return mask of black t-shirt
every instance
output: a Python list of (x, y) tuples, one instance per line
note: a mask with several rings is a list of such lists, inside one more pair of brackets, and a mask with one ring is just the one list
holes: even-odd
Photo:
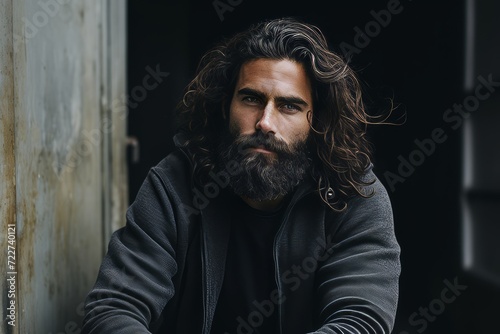
[(275, 266), (273, 256), (273, 245), (275, 236), (282, 220), (284, 205), (272, 212), (266, 212), (253, 209), (241, 200), (237, 200), (237, 204), (232, 208), (231, 233), (228, 248), (224, 280), (216, 309), (212, 326), (211, 334), (234, 334), (239, 333), (274, 334), (278, 332), (278, 307), (270, 302), (272, 291), (276, 289)]

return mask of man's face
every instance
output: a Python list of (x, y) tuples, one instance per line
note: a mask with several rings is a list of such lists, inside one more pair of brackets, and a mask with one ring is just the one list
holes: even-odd
[(309, 167), (306, 143), (310, 129), (309, 122), (312, 111), (312, 95), (310, 82), (302, 65), (293, 61), (285, 60), (256, 59), (242, 65), (230, 105), (229, 116), (229, 131), (224, 135), (219, 152), (221, 162), (237, 161), (243, 170), (231, 179), (231, 186), (236, 194), (258, 201), (271, 200), (282, 197), (291, 191), (303, 178)]
[[(258, 131), (271, 135), (276, 139), (290, 145), (305, 140), (309, 132), (309, 118), (312, 112), (312, 93), (310, 81), (302, 64), (288, 60), (256, 59), (242, 65), (230, 105), (229, 121), (231, 133), (242, 135), (251, 135)], [(274, 153), (255, 147), (255, 153), (270, 154)]]

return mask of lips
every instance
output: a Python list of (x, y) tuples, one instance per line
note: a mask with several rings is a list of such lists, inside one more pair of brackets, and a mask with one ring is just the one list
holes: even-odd
[(265, 153), (270, 154), (270, 153), (274, 153), (274, 152), (268, 149), (263, 145), (258, 145), (260, 146), (253, 146), (252, 149), (253, 150), (257, 152)]

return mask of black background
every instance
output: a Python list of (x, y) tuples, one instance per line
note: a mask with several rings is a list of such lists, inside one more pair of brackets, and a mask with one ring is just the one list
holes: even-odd
[[(367, 90), (367, 100), (373, 113), (388, 107), (387, 98), (393, 98), (397, 106), (395, 117), (406, 112), (406, 122), (398, 126), (376, 126), (369, 130), (375, 146), (375, 172), (388, 189), (393, 204), (397, 238), (402, 248), (402, 271), (398, 314), (394, 333), (497, 333), (499, 289), (472, 276), (461, 268), (461, 235), (459, 203), (461, 168), (461, 129), (454, 130), (442, 120), (445, 110), (464, 100), (465, 0), (424, 1), (402, 0), (402, 13), (392, 16), (390, 23), (352, 58), (352, 65), (358, 72)], [(174, 109), (186, 85), (192, 77), (202, 54), (221, 38), (246, 28), (255, 21), (292, 15), (320, 27), (334, 49), (343, 42), (355, 45), (355, 26), (364, 30), (365, 24), (374, 20), (370, 12), (386, 9), (388, 1), (291, 1), (233, 0), (233, 10), (224, 12), (224, 20), (220, 19), (211, 0), (171, 1), (129, 1), (128, 17), (128, 91), (141, 84), (147, 66), (171, 73), (158, 88), (149, 92), (147, 98), (129, 113), (129, 135), (138, 137), (141, 147), (140, 163), (129, 165), (130, 201), (134, 198), (149, 169), (173, 149)], [(434, 128), (442, 128), (447, 136), (412, 174), (391, 188), (385, 175), (387, 171), (397, 174), (401, 156), (407, 159), (416, 148), (414, 141), (430, 138)], [(443, 312), (427, 323), (427, 329), (412, 325), (409, 320), (411, 314), (441, 298), (446, 279), (451, 282), (455, 280), (468, 287), (453, 303), (446, 304)]]

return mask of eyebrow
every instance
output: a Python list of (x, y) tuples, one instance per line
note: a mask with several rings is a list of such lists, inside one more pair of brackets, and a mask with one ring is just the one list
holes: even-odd
[[(280, 96), (275, 98), (275, 101), (281, 103), (287, 103), (296, 104), (308, 107), (309, 105), (306, 101), (299, 97), (295, 96)], [(261, 92), (251, 88), (243, 88), (237, 91), (238, 96), (239, 95), (247, 95), (255, 97), (262, 99), (265, 99), (265, 94)]]

